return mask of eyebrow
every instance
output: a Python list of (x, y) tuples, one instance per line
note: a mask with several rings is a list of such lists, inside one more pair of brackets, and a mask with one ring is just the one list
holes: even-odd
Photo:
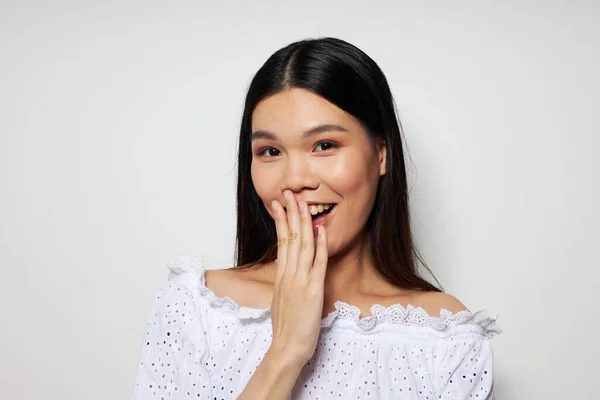
[[(333, 131), (348, 132), (348, 130), (340, 125), (332, 124), (323, 124), (312, 128), (302, 134), (302, 138), (307, 138), (321, 133)], [(268, 131), (263, 130), (259, 130), (251, 133), (251, 141), (258, 139), (263, 139), (276, 140), (276, 135)]]

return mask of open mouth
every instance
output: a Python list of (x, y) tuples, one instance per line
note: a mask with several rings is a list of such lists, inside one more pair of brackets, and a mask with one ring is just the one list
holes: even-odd
[[(336, 207), (336, 204), (329, 204), (326, 208), (324, 204), (322, 210), (320, 206), (311, 205), (309, 208), (311, 210), (313, 230), (315, 233), (318, 231), (318, 227), (322, 225), (325, 226), (332, 215)], [(316, 210), (312, 207), (317, 207), (317, 210)]]
[(324, 204), (312, 204), (308, 205), (308, 210), (311, 215), (313, 231), (316, 235), (319, 226), (325, 226), (333, 215), (336, 208), (337, 204), (333, 203), (328, 204), (322, 203)]
[(328, 214), (332, 211), (335, 206), (335, 204), (317, 204), (319, 205), (314, 204), (316, 205), (311, 205), (308, 207), (313, 221)]

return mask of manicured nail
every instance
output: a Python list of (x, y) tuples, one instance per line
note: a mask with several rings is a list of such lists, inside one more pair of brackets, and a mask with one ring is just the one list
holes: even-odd
[(303, 213), (306, 212), (307, 206), (305, 202), (303, 201), (302, 200), (299, 204), (300, 211)]

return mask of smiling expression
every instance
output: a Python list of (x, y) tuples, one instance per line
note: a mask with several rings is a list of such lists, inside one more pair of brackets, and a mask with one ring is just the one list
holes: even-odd
[(328, 251), (330, 256), (344, 249), (365, 230), (366, 223), (373, 206), (380, 176), (385, 174), (385, 142), (381, 139), (371, 140), (362, 124), (343, 110), (319, 96), (305, 89), (290, 88), (266, 98), (257, 105), (252, 115), (252, 155), (251, 174), (255, 189), (269, 213), (273, 216), (270, 204), (274, 199), (286, 206), (283, 193), (286, 189), (292, 191), (297, 201), (320, 204), (335, 205), (334, 211), (326, 222), (328, 241)]

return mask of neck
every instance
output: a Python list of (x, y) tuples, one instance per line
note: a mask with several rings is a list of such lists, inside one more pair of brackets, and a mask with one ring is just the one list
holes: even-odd
[(329, 258), (325, 280), (325, 293), (335, 296), (338, 294), (348, 295), (364, 293), (373, 293), (378, 291), (384, 280), (375, 268), (371, 255), (368, 233), (365, 233), (357, 238), (354, 243), (349, 244), (346, 248)]
[[(370, 251), (369, 235), (365, 232), (344, 249), (333, 256), (329, 257), (324, 284), (325, 302), (340, 299), (352, 303), (351, 298), (362, 295), (386, 295), (397, 294), (398, 289), (389, 283), (375, 268)], [(276, 259), (263, 265), (270, 266), (266, 269), (258, 268), (267, 274), (265, 280), (272, 283), (275, 279), (276, 269)]]

